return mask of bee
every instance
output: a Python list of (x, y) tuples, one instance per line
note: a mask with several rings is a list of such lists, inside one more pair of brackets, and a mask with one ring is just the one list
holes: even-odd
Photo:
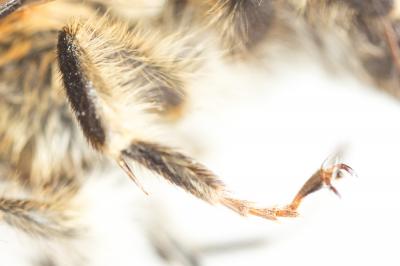
[[(181, 188), (199, 199), (211, 204), (224, 206), (243, 216), (251, 215), (273, 220), (282, 217), (296, 217), (298, 208), (306, 196), (324, 187), (338, 194), (332, 182), (347, 173), (354, 175), (352, 168), (343, 162), (325, 163), (311, 176), (287, 206), (266, 208), (235, 197), (216, 174), (186, 151), (180, 140), (172, 139), (178, 135), (177, 127), (202, 99), (199, 95), (199, 78), (212, 74), (214, 61), (230, 64), (257, 64), (278, 49), (295, 50), (313, 50), (328, 68), (345, 70), (353, 73), (361, 80), (387, 92), (395, 97), (399, 96), (398, 74), (400, 70), (398, 3), (392, 0), (345, 1), (339, 0), (183, 0), (155, 1), (152, 7), (146, 6), (146, 1), (110, 1), (102, 0), (74, 1), (6, 0), (0, 3), (0, 171), (4, 194), (0, 199), (1, 222), (13, 230), (24, 233), (31, 241), (45, 241), (62, 243), (80, 241), (90, 223), (83, 226), (78, 221), (84, 212), (81, 208), (82, 193), (93, 173), (118, 166), (147, 194), (140, 181), (141, 177), (135, 169), (139, 166)], [(78, 256), (64, 260), (63, 265), (79, 264), (82, 258)], [(53, 260), (46, 265), (53, 265), (54, 255), (46, 253)]]

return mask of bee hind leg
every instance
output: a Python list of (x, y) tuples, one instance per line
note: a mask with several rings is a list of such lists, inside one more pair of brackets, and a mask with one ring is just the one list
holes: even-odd
[[(132, 50), (132, 40), (141, 39), (140, 32), (119, 32), (119, 27), (109, 26), (108, 17), (103, 17), (100, 22), (83, 23), (78, 21), (63, 28), (59, 33), (58, 48), (58, 60), (67, 97), (84, 134), (91, 145), (99, 152), (115, 160), (135, 183), (139, 184), (129, 164), (140, 165), (200, 199), (213, 205), (220, 204), (244, 216), (253, 215), (272, 220), (282, 217), (297, 217), (296, 211), (301, 199), (329, 182), (334, 175), (329, 175), (330, 168), (324, 167), (308, 180), (291, 205), (281, 208), (259, 208), (254, 203), (233, 197), (224, 184), (212, 171), (186, 154), (166, 145), (148, 133), (147, 129), (158, 125), (158, 121), (165, 116), (164, 111), (177, 108), (183, 104), (185, 95), (180, 93), (182, 87), (180, 78), (187, 64), (179, 61), (185, 59), (180, 56), (171, 61), (181, 66), (177, 70), (175, 64), (162, 65), (163, 60), (157, 61), (157, 54), (149, 54), (147, 48), (135, 43), (136, 49)], [(131, 37), (126, 45), (113, 46), (118, 35)], [(110, 27), (115, 31), (106, 31)], [(160, 119), (153, 119), (155, 114)], [(155, 87), (163, 92), (155, 91)]]

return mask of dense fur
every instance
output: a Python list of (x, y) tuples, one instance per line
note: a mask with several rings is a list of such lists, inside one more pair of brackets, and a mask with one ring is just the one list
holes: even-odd
[(281, 208), (259, 208), (249, 202), (234, 198), (213, 172), (182, 151), (165, 144), (164, 137), (153, 132), (167, 132), (174, 136), (174, 123), (184, 118), (197, 100), (198, 91), (193, 89), (203, 74), (211, 72), (210, 62), (236, 62), (252, 64), (262, 62), (274, 51), (274, 47), (293, 53), (308, 51), (334, 70), (354, 72), (363, 81), (374, 84), (396, 96), (400, 95), (399, 87), (400, 55), (398, 46), (400, 34), (394, 1), (358, 1), (310, 0), (306, 1), (260, 0), (175, 0), (159, 4), (154, 12), (141, 16), (133, 15), (108, 1), (57, 1), (35, 6), (28, 0), (20, 11), (14, 1), (8, 1), (0, 7), (0, 125), (0, 173), (2, 182), (7, 186), (16, 188), (21, 194), (8, 190), (0, 201), (1, 220), (13, 228), (42, 238), (75, 240), (84, 227), (78, 219), (84, 215), (75, 202), (82, 197), (82, 190), (94, 169), (113, 168), (113, 159), (137, 182), (132, 166), (141, 165), (206, 202), (223, 205), (243, 215), (250, 214), (270, 219), (297, 216), (296, 209), (302, 198), (326, 184), (335, 191), (330, 182), (336, 170), (352, 171), (342, 164), (319, 169), (289, 206)]

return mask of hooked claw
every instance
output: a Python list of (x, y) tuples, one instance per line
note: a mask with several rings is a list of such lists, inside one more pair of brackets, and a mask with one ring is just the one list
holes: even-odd
[(345, 164), (341, 163), (337, 164), (336, 164), (331, 167), (327, 169), (323, 169), (321, 166), (320, 172), (319, 170), (321, 180), (323, 184), (324, 184), (333, 192), (339, 197), (341, 197), (340, 194), (336, 188), (332, 185), (331, 181), (334, 179), (338, 179), (343, 177), (343, 172), (345, 172), (351, 175), (352, 176), (356, 176), (354, 170), (349, 166)]
[(346, 172), (347, 173), (352, 176), (356, 176), (354, 170), (349, 166), (343, 163), (336, 163), (328, 167), (326, 165), (327, 159), (321, 167), (321, 168), (314, 173), (303, 186), (297, 194), (292, 202), (289, 206), (291, 209), (296, 210), (300, 204), (303, 198), (312, 193), (321, 189), (324, 185), (326, 186), (340, 198), (340, 194), (336, 188), (332, 184), (332, 180), (342, 178)]

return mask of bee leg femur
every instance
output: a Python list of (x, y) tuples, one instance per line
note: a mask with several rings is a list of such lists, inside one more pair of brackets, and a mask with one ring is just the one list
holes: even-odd
[[(186, 69), (192, 67), (193, 58), (199, 54), (194, 51), (188, 51), (188, 47), (179, 40), (179, 36), (166, 36), (156, 32), (152, 33), (153, 38), (159, 38), (159, 47), (155, 46), (153, 41), (148, 39), (147, 29), (142, 30), (128, 29), (125, 25), (112, 20), (109, 16), (105, 16), (84, 22), (79, 20), (64, 27), (59, 33), (57, 49), (59, 66), (67, 97), (71, 107), (87, 139), (96, 150), (102, 151), (110, 146), (112, 136), (109, 135), (110, 130), (124, 136), (137, 134), (137, 131), (146, 130), (146, 126), (127, 126), (125, 120), (120, 117), (136, 118), (144, 123), (155, 117), (159, 120), (179, 117), (186, 100), (185, 84), (184, 79), (188, 74)], [(167, 50), (166, 41), (177, 45), (176, 51)]]
[(58, 42), (58, 56), (59, 66), (62, 74), (64, 85), (69, 102), (82, 129), (87, 139), (94, 148), (98, 150), (104, 146), (106, 139), (105, 129), (103, 125), (104, 123), (101, 119), (97, 111), (96, 102), (96, 90), (103, 86), (103, 81), (93, 69), (89, 70), (90, 61), (87, 57), (85, 52), (79, 45), (75, 37), (75, 32), (67, 28), (60, 32)]

